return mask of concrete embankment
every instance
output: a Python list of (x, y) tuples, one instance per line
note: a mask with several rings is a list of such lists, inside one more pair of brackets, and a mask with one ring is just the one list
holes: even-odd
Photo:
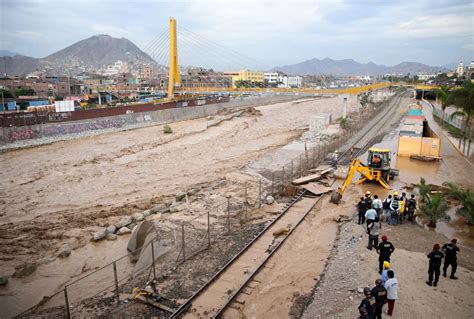
[(239, 109), (243, 107), (255, 106), (289, 101), (301, 98), (297, 96), (267, 96), (261, 97), (237, 98), (225, 103), (203, 105), (199, 106), (168, 109), (150, 112), (134, 113), (80, 121), (59, 123), (50, 123), (24, 126), (20, 127), (8, 127), (0, 129), (0, 149), (13, 149), (51, 143), (56, 141), (98, 134), (113, 131), (130, 129), (152, 125), (156, 125), (211, 116), (223, 111), (230, 109)]

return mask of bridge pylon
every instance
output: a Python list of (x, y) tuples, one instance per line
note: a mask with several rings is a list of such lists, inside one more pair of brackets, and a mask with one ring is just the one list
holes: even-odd
[(170, 20), (170, 27), (169, 31), (170, 41), (170, 51), (169, 72), (168, 95), (168, 99), (173, 99), (174, 97), (175, 87), (180, 85), (180, 78), (178, 60), (177, 36), (176, 27), (176, 20), (171, 17)]

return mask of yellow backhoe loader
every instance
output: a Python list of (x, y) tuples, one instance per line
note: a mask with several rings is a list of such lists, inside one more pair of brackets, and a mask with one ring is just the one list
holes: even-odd
[(391, 153), (389, 149), (384, 149), (370, 148), (368, 151), (368, 164), (366, 165), (362, 163), (359, 159), (354, 159), (351, 163), (345, 180), (342, 186), (337, 191), (333, 191), (330, 201), (338, 205), (345, 190), (350, 184), (356, 172), (360, 173), (361, 177), (355, 184), (357, 185), (367, 181), (376, 181), (382, 185), (385, 189), (391, 189), (388, 184), (389, 180), (398, 175), (398, 170), (391, 168)]

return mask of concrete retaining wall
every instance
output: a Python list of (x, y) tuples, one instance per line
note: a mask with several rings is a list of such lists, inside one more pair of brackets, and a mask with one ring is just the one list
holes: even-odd
[(268, 96), (264, 97), (259, 97), (237, 98), (225, 103), (204, 105), (200, 106), (175, 108), (150, 112), (136, 113), (132, 113), (124, 115), (106, 117), (98, 119), (59, 123), (50, 123), (33, 125), (18, 127), (9, 127), (0, 129), (0, 143), (4, 145), (18, 141), (25, 140), (39, 139), (46, 137), (60, 137), (64, 135), (76, 134), (80, 134), (85, 132), (109, 129), (126, 129), (132, 126), (144, 126), (169, 123), (183, 120), (187, 120), (205, 117), (214, 115), (225, 109), (237, 109), (245, 107), (262, 105), (290, 101), (299, 98), (298, 96)]

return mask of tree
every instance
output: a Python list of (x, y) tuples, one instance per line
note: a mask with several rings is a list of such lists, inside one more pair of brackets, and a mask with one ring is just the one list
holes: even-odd
[(462, 206), (456, 210), (456, 214), (457, 214), (465, 218), (467, 223), (474, 226), (474, 192), (469, 189), (462, 190), (457, 184), (447, 182), (442, 185), (449, 187), (448, 194), (458, 200)]
[(420, 179), (420, 184), (417, 184), (416, 187), (418, 187), (420, 195), (422, 199), (422, 202), (429, 203), (430, 201), (429, 193), (430, 195), (431, 191), (431, 186), (426, 184), (426, 180), (422, 177)]
[(474, 83), (469, 81), (465, 81), (462, 88), (456, 89), (451, 91), (448, 98), (448, 103), (453, 104), (459, 111), (452, 113), (451, 117), (458, 115), (464, 116), (464, 122), (462, 130), (465, 137), (469, 131), (470, 127), (470, 122), (474, 114)]
[(29, 88), (20, 88), (15, 91), (15, 95), (16, 97), (23, 96), (35, 96), (36, 94), (36, 93), (33, 89)]
[(449, 217), (447, 214), (448, 208), (449, 208), (447, 203), (443, 197), (441, 193), (435, 193), (432, 197), (429, 203), (421, 206), (421, 212), (429, 219), (428, 226), (432, 227), (436, 227), (436, 222), (441, 219), (448, 219)]
[(449, 105), (448, 100), (450, 92), (450, 88), (448, 86), (442, 85), (440, 87), (435, 89), (434, 91), (438, 100), (440, 100), (441, 104), (442, 112), (442, 124), (444, 127), (445, 119), (445, 111), (448, 105)]
[(15, 97), (10, 91), (2, 89), (0, 89), (0, 96), (3, 92), (3, 97), (6, 98), (13, 98)]

